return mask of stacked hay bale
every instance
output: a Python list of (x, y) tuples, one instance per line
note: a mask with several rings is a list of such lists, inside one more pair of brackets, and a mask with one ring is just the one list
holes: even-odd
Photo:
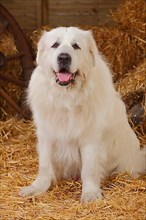
[(137, 40), (134, 36), (129, 33), (123, 31), (118, 28), (111, 28), (106, 27), (98, 29), (94, 28), (93, 29), (93, 34), (99, 49), (106, 58), (113, 72), (113, 76), (114, 82), (125, 75), (128, 72), (135, 66), (137, 66), (144, 56), (144, 43)]
[[(139, 59), (133, 66), (133, 68), (127, 69), (124, 75), (117, 80), (116, 85), (116, 89), (121, 93), (122, 97), (126, 104), (127, 110), (129, 114), (129, 120), (133, 128), (137, 134), (142, 144), (146, 144), (146, 67), (145, 50), (146, 42), (145, 37), (146, 15), (145, 11), (146, 5), (145, 0), (137, 0), (129, 1), (131, 0), (126, 0), (117, 10), (116, 12), (112, 14), (113, 18), (117, 23), (120, 30), (124, 32), (129, 34), (135, 41), (135, 53), (140, 53), (136, 45), (137, 43), (141, 48), (141, 56), (138, 55)], [(133, 54), (133, 59), (136, 59), (135, 54)]]
[(122, 96), (126, 96), (132, 93), (139, 92), (144, 92), (146, 88), (146, 59), (144, 59), (135, 69), (127, 73), (124, 78), (120, 78), (115, 84), (115, 86), (119, 92), (120, 92)]
[(123, 4), (118, 8), (116, 12), (112, 14), (112, 16), (114, 20), (118, 24), (119, 28), (123, 30), (133, 34), (133, 36), (143, 42), (143, 41), (145, 37), (145, 31), (146, 19), (146, 15), (145, 11), (146, 5), (145, 0), (125, 0)]

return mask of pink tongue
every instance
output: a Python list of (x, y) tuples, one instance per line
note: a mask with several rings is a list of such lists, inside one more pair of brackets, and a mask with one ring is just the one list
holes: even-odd
[(60, 82), (67, 82), (72, 79), (72, 74), (67, 72), (68, 73), (64, 73), (58, 72), (57, 74), (56, 72), (57, 78), (58, 78)]

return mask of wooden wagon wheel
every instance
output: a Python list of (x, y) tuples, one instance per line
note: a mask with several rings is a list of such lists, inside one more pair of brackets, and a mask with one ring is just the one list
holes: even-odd
[[(20, 27), (15, 20), (11, 14), (0, 4), (0, 33), (6, 31), (12, 34), (13, 35), (15, 44), (18, 51), (18, 53), (13, 55), (7, 56), (5, 56), (1, 51), (0, 54), (0, 79), (3, 80), (16, 84), (22, 87), (26, 87), (30, 78), (32, 71), (34, 67), (33, 60), (33, 56), (31, 50), (25, 37)], [(5, 75), (2, 72), (2, 70), (9, 61), (13, 60), (16, 59), (20, 59), (20, 63), (22, 68), (22, 72), (23, 80), (19, 80), (16, 78)], [(0, 89), (0, 96), (1, 96), (7, 101), (9, 105), (11, 105), (20, 116), (27, 116), (27, 114), (23, 106), (22, 105), (18, 105), (6, 92), (6, 91), (1, 88)]]

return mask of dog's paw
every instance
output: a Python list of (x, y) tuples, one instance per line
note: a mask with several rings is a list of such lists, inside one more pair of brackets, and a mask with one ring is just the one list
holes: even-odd
[(38, 195), (46, 192), (46, 190), (45, 189), (37, 188), (37, 187), (33, 185), (28, 185), (30, 186), (23, 187), (19, 193), (19, 195), (23, 197), (32, 196)]
[(100, 191), (95, 191), (97, 192), (87, 192), (82, 194), (81, 198), (81, 202), (84, 203), (97, 200), (98, 199), (102, 199), (102, 195)]

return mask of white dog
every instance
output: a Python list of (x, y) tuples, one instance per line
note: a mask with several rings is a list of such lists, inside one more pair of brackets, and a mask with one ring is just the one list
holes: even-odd
[(114, 88), (110, 71), (105, 61), (99, 53), (94, 40), (90, 31), (85, 31), (72, 27), (67, 28), (61, 27), (46, 33), (45, 31), (38, 44), (37, 66), (32, 75), (28, 90), (28, 98), (33, 114), (35, 124), (37, 129), (39, 164), (39, 171), (36, 180), (29, 186), (23, 188), (20, 193), (21, 196), (28, 196), (46, 192), (50, 187), (52, 183), (61, 178), (75, 178), (81, 175), (82, 185), (82, 192), (81, 201), (85, 202), (101, 198), (101, 192), (100, 185), (101, 179), (113, 171), (128, 172), (133, 175), (143, 172), (145, 168), (145, 159), (143, 151), (140, 150), (140, 145), (138, 140), (128, 123), (124, 104), (116, 92)]

